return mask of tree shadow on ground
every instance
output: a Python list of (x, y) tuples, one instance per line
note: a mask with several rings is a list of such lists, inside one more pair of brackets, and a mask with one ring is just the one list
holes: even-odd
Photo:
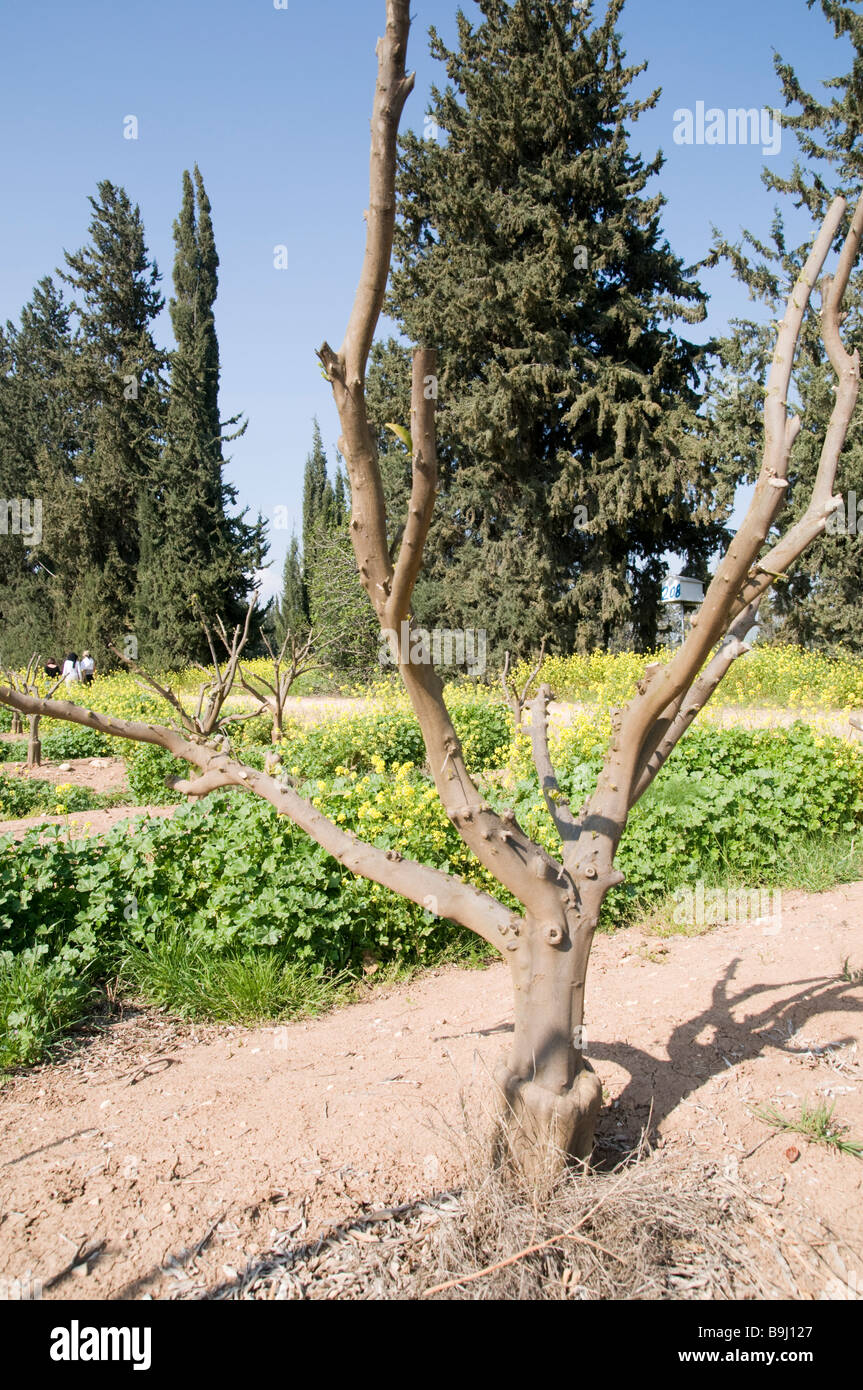
[[(809, 1049), (794, 1045), (794, 1037), (806, 1022), (835, 1013), (863, 1012), (859, 982), (824, 976), (782, 984), (755, 984), (733, 993), (731, 986), (742, 958), (733, 959), (713, 988), (710, 1003), (701, 1012), (674, 1026), (667, 1043), (667, 1060), (628, 1043), (593, 1043), (588, 1050), (591, 1063), (609, 1062), (621, 1066), (631, 1077), (618, 1097), (616, 1109), (604, 1108), (599, 1133), (600, 1147), (631, 1146), (629, 1127), (633, 1118), (645, 1124), (649, 1116), (652, 1133), (683, 1101), (713, 1076), (734, 1070), (738, 1063), (762, 1055), (769, 1046), (789, 1056), (805, 1056)], [(628, 1138), (614, 1136), (608, 1120), (624, 1118)], [(851, 1036), (832, 1039), (830, 1045), (837, 1048), (857, 1040)], [(773, 997), (762, 1009), (751, 1007), (759, 997), (769, 994)], [(703, 1042), (699, 1038), (706, 1028), (712, 1029), (712, 1040)], [(734, 1012), (750, 1005), (741, 1019)]]

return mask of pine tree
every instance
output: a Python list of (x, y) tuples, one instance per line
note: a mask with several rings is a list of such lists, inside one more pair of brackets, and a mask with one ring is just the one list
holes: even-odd
[(198, 166), (184, 173), (181, 212), (173, 227), (176, 250), (173, 272), (174, 295), (169, 305), (177, 349), (171, 354), (171, 379), (165, 423), (165, 446), (157, 469), (156, 486), (141, 495), (138, 516), (143, 543), (136, 601), (137, 627), (146, 637), (142, 653), (154, 665), (172, 667), (207, 655), (199, 618), (201, 611), (211, 620), (220, 615), (229, 628), (242, 621), (252, 584), (252, 571), (260, 565), (264, 549), (261, 523), (254, 526), (229, 513), (236, 505), (237, 491), (224, 480), (223, 443), (245, 431), (245, 423), (233, 435), (225, 436), (219, 412), (219, 351), (213, 308), (218, 288), (218, 256), (214, 238), (210, 205)]
[(722, 531), (708, 512), (711, 482), (692, 441), (700, 350), (671, 330), (674, 319), (702, 320), (705, 297), (666, 244), (659, 221), (664, 199), (645, 188), (662, 167), (661, 156), (646, 165), (628, 149), (626, 127), (659, 96), (637, 103), (628, 91), (642, 67), (626, 67), (616, 26), (624, 0), (610, 0), (603, 22), (593, 24), (592, 9), (561, 0), (478, 0), (483, 19), (476, 29), (460, 14), (457, 51), (449, 51), (432, 28), (431, 53), (446, 65), (450, 87), (432, 92), (429, 140), (407, 135), (401, 142), (399, 226), (389, 308), (409, 339), (441, 348), (439, 431), (443, 494), (427, 549), (426, 575), (414, 607), (427, 624), (486, 628), (490, 645), (525, 652), (549, 632), (563, 648), (654, 642), (665, 550), (679, 551), (688, 566), (702, 566)]
[[(863, 17), (847, 4), (817, 0), (836, 37), (849, 37), (854, 56), (850, 71), (824, 83), (828, 96), (822, 100), (804, 89), (791, 66), (777, 54), (775, 64), (786, 104), (782, 125), (795, 133), (800, 154), (788, 179), (764, 169), (765, 186), (820, 221), (836, 193), (849, 197), (849, 219), (863, 186)], [(863, 560), (861, 556), (861, 521), (855, 504), (863, 500), (863, 423), (854, 415), (840, 465), (839, 479), (847, 502), (835, 525), (804, 554), (789, 581), (776, 586), (772, 628), (777, 639), (834, 650), (841, 645), (863, 653)], [(712, 379), (710, 413), (716, 427), (708, 444), (718, 460), (752, 479), (757, 473), (763, 398), (757, 383), (763, 376), (773, 348), (771, 326), (740, 318), (733, 322), (731, 334), (719, 344), (722, 368)], [(834, 378), (823, 347), (817, 320), (811, 316), (804, 324), (795, 375), (797, 398), (804, 426), (791, 458), (789, 508), (780, 518), (782, 526), (806, 507), (818, 463), (820, 448), (834, 402)], [(808, 246), (789, 236), (786, 218), (777, 210), (767, 240), (746, 231), (741, 244), (717, 237), (711, 260), (727, 259), (740, 282), (775, 316), (780, 310), (807, 256)], [(844, 298), (847, 340), (858, 341), (863, 323), (863, 272), (857, 264)]]
[(37, 506), (41, 521), (30, 539), (6, 533), (0, 539), (0, 658), (20, 665), (34, 652), (57, 653), (70, 636), (66, 629), (64, 584), (55, 577), (59, 572), (75, 573), (79, 564), (80, 530), (74, 460), (78, 451), (80, 415), (70, 387), (71, 330), (69, 309), (51, 277), (41, 279), (17, 326), (10, 323), (0, 333), (0, 501), (26, 499), (31, 514)]
[(77, 253), (66, 253), (67, 270), (60, 273), (77, 294), (78, 327), (72, 361), (73, 385), (81, 403), (87, 433), (75, 458), (79, 554), (76, 571), (63, 568), (58, 576), (67, 593), (67, 630), (77, 646), (89, 646), (103, 663), (108, 658), (107, 643), (119, 641), (131, 620), (139, 555), (138, 498), (150, 485), (159, 448), (163, 411), (161, 372), (165, 359), (153, 340), (150, 325), (163, 306), (157, 265), (149, 258), (139, 209), (121, 188), (103, 180), (91, 202), (90, 243)]

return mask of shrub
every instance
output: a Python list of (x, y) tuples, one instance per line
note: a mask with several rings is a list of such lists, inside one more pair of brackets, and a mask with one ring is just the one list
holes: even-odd
[[(300, 734), (288, 743), (283, 757), (291, 772), (299, 777), (325, 777), (334, 775), (339, 768), (358, 771), (372, 769), (378, 759), (386, 770), (406, 765), (422, 767), (427, 756), (418, 723), (406, 707), (392, 708), (330, 720)], [(508, 707), (499, 701), (475, 701), (456, 697), (449, 701), (454, 726), (462, 744), (466, 762), (473, 772), (499, 766), (507, 760), (512, 733), (512, 718)]]
[[(840, 738), (820, 736), (802, 722), (785, 729), (757, 730), (693, 727), (677, 747), (667, 765), (632, 812), (616, 860), (628, 881), (606, 899), (606, 921), (624, 921), (633, 911), (680, 884), (701, 878), (717, 883), (731, 875), (750, 886), (768, 883), (776, 861), (790, 844), (825, 835), (841, 839), (863, 826), (863, 749)], [(576, 807), (593, 785), (601, 758), (598, 745), (605, 740), (583, 725), (558, 733), (553, 745), (562, 788)], [(555, 850), (554, 832), (533, 780), (519, 782), (517, 811), (524, 816), (525, 829)]]
[(140, 806), (178, 804), (186, 800), (181, 794), (166, 787), (166, 779), (170, 777), (188, 778), (193, 773), (189, 765), (154, 745), (136, 743), (127, 745), (124, 752), (128, 783), (136, 804)]
[[(70, 840), (57, 833), (29, 834), (20, 845), (0, 838), (0, 952), (6, 952), (7, 998), (44, 1000), (45, 1034), (28, 1022), (26, 1037), (48, 1039), (66, 1003), (63, 971), (76, 980), (103, 980), (122, 967), (153, 998), (193, 1010), (195, 970), (202, 970), (200, 1008), (226, 1018), (232, 989), (243, 1009), (299, 1007), (312, 978), (330, 981), (344, 969), (358, 975), (367, 951), (381, 962), (426, 963), (447, 955), (480, 960), (487, 950), (476, 938), (368, 880), (354, 877), (265, 802), (234, 790), (182, 808), (170, 819), (139, 820), (133, 835), (122, 825), (98, 840)], [(845, 845), (863, 824), (863, 748), (797, 724), (785, 730), (694, 728), (678, 746), (667, 767), (633, 811), (618, 857), (628, 881), (608, 897), (604, 925), (620, 925), (683, 883), (775, 885), (795, 859), (801, 864), (813, 846)], [(340, 824), (381, 846), (462, 875), (477, 886), (501, 893), (452, 828), (428, 775), (409, 761), (391, 761), (410, 724), (400, 718), (387, 756), (368, 750), (381, 737), (382, 715), (356, 729), (354, 719), (332, 729), (323, 763), (360, 741), (367, 767), (345, 767), (306, 780), (301, 790)], [(559, 849), (522, 736), (505, 767), (490, 767), (482, 776), (483, 793), (498, 810), (513, 804), (523, 827), (557, 853)], [(562, 786), (576, 807), (593, 784), (607, 736), (607, 715), (596, 714), (553, 733), (552, 744)], [(499, 758), (500, 707), (488, 700), (476, 726), (480, 757), (493, 763)], [(140, 746), (132, 759), (149, 778), (147, 800), (162, 795), (161, 780), (173, 764), (161, 751)], [(33, 782), (8, 778), (11, 795), (32, 795)], [(21, 975), (8, 976), (10, 960), (31, 951)], [(87, 993), (69, 995), (70, 1018)], [(851, 874), (860, 855), (847, 854), (843, 862)], [(18, 1041), (16, 1056), (37, 1045)], [(42, 977), (46, 959), (58, 974)], [(262, 761), (270, 747), (251, 749)]]
[(27, 753), (27, 742), (22, 743), (6, 741), (0, 742), (0, 762), (6, 762), (13, 763), (26, 761)]
[(69, 724), (57, 726), (56, 721), (49, 721), (57, 731), (46, 734), (42, 739), (42, 758), (57, 762), (110, 755), (114, 754), (118, 751), (116, 742), (95, 730)]

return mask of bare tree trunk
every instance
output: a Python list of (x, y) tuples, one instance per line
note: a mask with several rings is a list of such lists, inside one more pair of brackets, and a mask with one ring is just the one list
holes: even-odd
[(29, 737), (27, 755), (27, 765), (28, 769), (36, 768), (41, 766), (42, 745), (39, 737), (39, 731), (41, 720), (41, 715), (36, 714), (29, 717)]
[(592, 1151), (596, 1120), (602, 1100), (602, 1086), (584, 1055), (584, 986), (593, 933), (588, 924), (579, 921), (562, 894), (559, 921), (525, 918), (524, 944), (510, 959), (515, 1000), (514, 1033), (510, 1055), (499, 1062), (494, 1075), (500, 1091), (501, 1156), (511, 1156), (530, 1181), (538, 1181), (557, 1166), (562, 1155), (586, 1161)]

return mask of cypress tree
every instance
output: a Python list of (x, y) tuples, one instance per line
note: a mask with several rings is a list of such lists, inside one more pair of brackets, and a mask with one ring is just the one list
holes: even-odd
[(282, 591), (275, 614), (274, 636), (276, 644), (280, 647), (289, 633), (298, 638), (308, 631), (308, 615), (306, 609), (306, 598), (303, 580), (301, 557), (298, 537), (293, 534), (284, 564)]
[[(863, 17), (848, 4), (817, 0), (837, 39), (847, 36), (853, 49), (851, 70), (824, 83), (827, 95), (822, 99), (804, 89), (790, 64), (777, 54), (774, 60), (786, 104), (782, 125), (798, 139), (798, 156), (787, 179), (766, 168), (763, 176), (766, 186), (796, 208), (806, 208), (818, 222), (839, 192), (849, 198), (849, 220), (863, 187)], [(860, 546), (863, 517), (856, 505), (863, 501), (863, 424), (854, 415), (839, 467), (838, 485), (846, 494), (846, 506), (824, 535), (808, 549), (788, 580), (775, 588), (771, 628), (776, 637), (830, 650), (843, 646), (863, 653), (863, 565)], [(774, 330), (767, 324), (739, 318), (719, 345), (722, 367), (711, 381), (710, 412), (715, 427), (707, 442), (719, 465), (734, 468), (750, 480), (758, 473), (763, 395), (757, 383), (763, 380), (772, 354)], [(783, 529), (807, 507), (834, 399), (834, 379), (815, 317), (808, 316), (803, 325), (795, 371), (795, 387), (804, 426), (791, 457), (789, 506), (780, 516)], [(785, 215), (777, 210), (767, 239), (746, 231), (741, 243), (716, 238), (711, 260), (725, 259), (753, 297), (777, 317), (808, 255), (809, 246), (790, 235)], [(846, 339), (853, 344), (863, 327), (863, 270), (855, 266), (844, 298)]]
[(319, 424), (315, 417), (313, 424), (313, 437), (312, 448), (306, 460), (304, 476), (302, 522), (302, 540), (304, 571), (307, 575), (313, 561), (316, 539), (321, 528), (326, 529), (331, 519), (334, 506), (334, 496), (332, 486), (329, 481), (327, 460)]
[(610, 0), (602, 22), (568, 0), (478, 0), (483, 21), (475, 28), (459, 14), (457, 49), (450, 51), (432, 28), (431, 53), (445, 64), (450, 86), (431, 92), (431, 141), (409, 134), (400, 141), (399, 212), (389, 309), (409, 339), (441, 348), (439, 429), (443, 490), (414, 607), (427, 625), (485, 627), (490, 644), (526, 653), (548, 632), (567, 649), (654, 642), (665, 550), (680, 551), (687, 566), (702, 566), (722, 532), (709, 513), (710, 481), (693, 442), (700, 350), (671, 330), (672, 321), (704, 318), (704, 295), (662, 238), (662, 196), (645, 191), (664, 161), (643, 162), (628, 149), (626, 127), (659, 98), (635, 102), (628, 90), (643, 66), (627, 66), (616, 27), (624, 0)]
[(302, 577), (306, 614), (318, 644), (334, 667), (356, 678), (367, 678), (375, 670), (378, 648), (377, 621), (360, 583), (349, 535), (349, 499), (346, 481), (341, 468), (337, 468), (334, 485), (329, 480), (327, 459), (318, 422), (314, 420), (312, 449), (306, 460), (303, 497), (303, 540)]
[[(223, 443), (244, 432), (245, 424), (232, 435), (224, 435), (219, 409), (220, 360), (213, 308), (217, 294), (219, 262), (212, 225), (211, 208), (198, 167), (184, 173), (181, 211), (173, 227), (176, 251), (173, 272), (174, 295), (169, 305), (176, 345), (170, 359), (171, 377), (165, 424), (165, 446), (158, 464), (156, 486), (141, 496), (138, 515), (142, 538), (142, 554), (136, 599), (137, 625), (146, 636), (146, 658), (157, 665), (170, 667), (207, 655), (197, 612), (202, 610), (211, 621), (220, 615), (230, 628), (243, 618), (252, 584), (252, 571), (260, 564), (264, 550), (262, 524), (252, 525), (229, 513), (236, 505), (237, 491), (224, 480)], [(226, 425), (237, 425), (237, 416)]]
[(310, 596), (312, 577), (317, 561), (318, 548), (330, 530), (335, 508), (335, 495), (328, 477), (328, 464), (318, 420), (313, 420), (313, 435), (312, 448), (305, 462), (302, 513), (302, 572), (305, 611), (310, 617)]

